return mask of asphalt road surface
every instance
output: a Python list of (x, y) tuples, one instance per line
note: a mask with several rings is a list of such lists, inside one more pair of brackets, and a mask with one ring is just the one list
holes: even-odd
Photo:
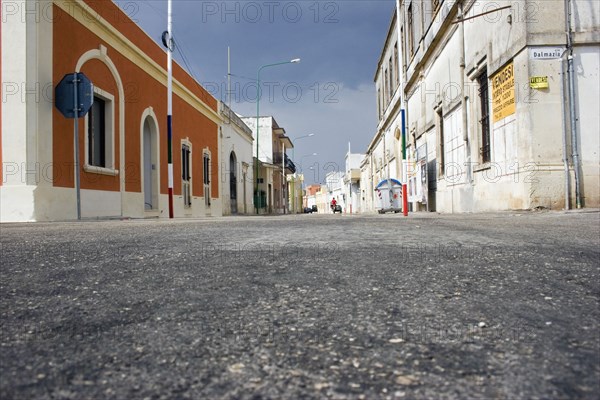
[(600, 213), (527, 212), (443, 216), (434, 214), (352, 216), (310, 215), (165, 221), (97, 221), (78, 223), (0, 225), (1, 261), (0, 298), (0, 399), (183, 399), (412, 398), (597, 399), (600, 395), (599, 283)]

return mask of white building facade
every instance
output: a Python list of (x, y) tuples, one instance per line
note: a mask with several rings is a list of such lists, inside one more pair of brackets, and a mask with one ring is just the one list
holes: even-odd
[(361, 163), (364, 158), (365, 154), (351, 153), (350, 148), (345, 158), (345, 171), (343, 185), (343, 195), (345, 202), (345, 207), (344, 212), (350, 214), (356, 214), (361, 212), (361, 171), (360, 167)]
[[(296, 173), (295, 165), (286, 153), (288, 149), (292, 149), (293, 145), (284, 128), (279, 126), (276, 120), (271, 116), (258, 117), (258, 130), (256, 117), (242, 117), (241, 119), (250, 129), (254, 138), (253, 147), (254, 159), (258, 166), (257, 184), (258, 191), (254, 197), (255, 211), (262, 214), (285, 214), (290, 212), (287, 175)], [(258, 163), (256, 160), (258, 154)]]
[[(367, 187), (374, 185), (384, 175), (404, 177), (408, 184), (412, 210), (425, 210), (445, 212), (469, 212), (542, 208), (557, 209), (599, 205), (599, 94), (600, 26), (596, 17), (600, 12), (600, 3), (591, 0), (539, 1), (497, 1), (492, 4), (473, 1), (413, 1), (398, 1), (398, 10), (392, 19), (375, 77), (380, 123), (361, 166), (361, 178), (371, 180)], [(405, 109), (407, 158), (402, 172), (402, 109)], [(363, 190), (364, 206), (374, 207), (371, 190)]]
[(344, 181), (345, 173), (341, 171), (333, 171), (326, 174), (325, 178), (326, 198), (326, 203), (327, 207), (324, 207), (324, 213), (331, 212), (330, 206), (333, 199), (336, 199), (336, 204), (341, 206), (342, 210), (346, 210), (347, 206), (347, 200), (345, 196), (344, 187), (345, 189)]
[(224, 103), (220, 101), (220, 114), (223, 120), (220, 129), (220, 144), (221, 158), (220, 173), (221, 201), (224, 215), (249, 214), (254, 213), (253, 194), (254, 181), (253, 142), (252, 130)]

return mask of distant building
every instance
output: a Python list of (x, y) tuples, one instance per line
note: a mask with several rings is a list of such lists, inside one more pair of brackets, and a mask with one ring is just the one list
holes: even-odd
[(354, 213), (361, 213), (361, 171), (360, 166), (365, 155), (361, 154), (351, 153), (350, 148), (345, 158), (345, 172), (343, 180), (343, 195), (345, 202), (345, 213), (353, 214)]
[(241, 117), (242, 121), (251, 129), (254, 138), (253, 151), (255, 162), (258, 148), (258, 183), (258, 193), (255, 193), (255, 206), (259, 213), (276, 214), (284, 214), (289, 212), (287, 175), (296, 173), (296, 167), (287, 154), (287, 150), (294, 147), (284, 128), (280, 127), (272, 116), (259, 117), (258, 135), (257, 139), (257, 122), (256, 117)]
[(315, 202), (318, 208), (318, 214), (324, 214), (331, 213), (330, 205), (331, 201), (331, 197), (325, 185), (322, 185), (319, 191), (315, 195)]
[(294, 173), (287, 176), (288, 185), (289, 203), (289, 210), (291, 214), (299, 213), (303, 213), (303, 194), (304, 174)]
[[(325, 179), (325, 184), (328, 208), (331, 204), (332, 200), (335, 199), (337, 204), (340, 205), (344, 210), (346, 207), (346, 199), (344, 193), (344, 172), (338, 171), (333, 171), (326, 174)], [(327, 211), (331, 212), (329, 209)]]
[(319, 184), (313, 184), (306, 187), (303, 201), (304, 207), (312, 208), (314, 206), (318, 206), (319, 201), (318, 201), (317, 197), (318, 193), (320, 193), (323, 187)]
[(373, 171), (371, 162), (372, 158), (372, 153), (367, 152), (362, 160), (360, 164), (360, 197), (361, 213), (370, 213), (375, 211), (374, 200), (374, 184)]

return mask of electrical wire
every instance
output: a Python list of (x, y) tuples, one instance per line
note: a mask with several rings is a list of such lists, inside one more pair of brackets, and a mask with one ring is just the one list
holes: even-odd
[[(196, 84), (202, 89), (200, 98), (207, 103), (206, 90), (201, 84), (197, 77), (197, 75), (189, 59), (186, 54), (185, 49), (186, 51), (185, 43), (182, 41), (175, 40), (175, 30), (174, 28), (172, 39), (176, 49), (185, 67), (186, 72), (191, 76)], [(167, 20), (167, 13), (159, 9), (152, 5), (152, 1), (141, 1), (138, 3), (147, 6), (156, 14), (162, 19), (166, 22)]]

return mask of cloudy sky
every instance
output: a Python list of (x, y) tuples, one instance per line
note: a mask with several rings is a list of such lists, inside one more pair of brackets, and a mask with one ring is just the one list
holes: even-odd
[[(261, 76), (263, 94), (261, 98), (261, 115), (273, 115), (292, 139), (311, 134), (315, 135), (295, 141), (294, 160), (304, 171), (308, 182), (323, 182), (325, 173), (339, 166), (340, 170), (344, 169), (344, 157), (350, 141), (354, 152), (364, 152), (376, 129), (376, 100), (373, 78), (394, 7), (394, 0), (296, 1), (219, 1), (173, 0), (174, 37), (182, 54), (176, 52), (175, 59), (185, 67), (218, 99), (226, 100), (227, 64), (227, 47), (231, 48), (232, 107), (236, 112), (245, 116), (256, 116), (256, 76), (258, 68), (263, 65), (301, 58), (301, 63), (278, 66), (264, 69)], [(119, 5), (151, 36), (159, 42), (167, 22), (167, 0), (137, 1), (120, 1)]]

